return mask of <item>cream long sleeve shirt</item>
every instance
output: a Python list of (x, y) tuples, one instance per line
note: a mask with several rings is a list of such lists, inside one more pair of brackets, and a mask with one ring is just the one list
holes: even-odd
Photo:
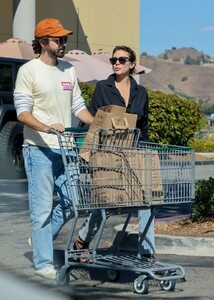
[[(50, 66), (44, 63), (39, 59), (33, 59), (25, 64), (20, 68), (17, 76), (14, 94), (14, 102), (17, 113), (17, 115), (24, 111), (30, 111), (35, 118), (49, 126), (54, 123), (62, 123), (66, 127), (71, 127), (72, 112), (76, 116), (80, 111), (86, 107), (79, 87), (76, 74), (73, 66), (68, 62), (60, 60), (57, 66)], [(54, 135), (34, 130), (24, 125), (24, 144), (29, 144), (44, 147), (59, 148), (57, 137)]]

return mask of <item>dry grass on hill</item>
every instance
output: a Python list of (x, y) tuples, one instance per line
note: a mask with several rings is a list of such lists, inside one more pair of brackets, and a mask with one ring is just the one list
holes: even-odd
[(203, 99), (208, 99), (210, 103), (213, 102), (214, 104), (214, 87), (213, 83), (214, 71), (214, 64), (213, 67), (208, 66), (186, 65), (179, 63), (167, 62), (162, 59), (154, 57), (142, 55), (140, 59), (140, 63), (145, 66), (153, 70), (148, 74), (144, 74), (140, 75), (140, 83), (145, 86), (153, 90), (157, 90), (161, 91), (165, 93), (173, 93), (173, 91), (169, 88), (169, 84), (175, 87), (175, 91), (187, 96), (191, 97), (195, 97), (196, 100)]

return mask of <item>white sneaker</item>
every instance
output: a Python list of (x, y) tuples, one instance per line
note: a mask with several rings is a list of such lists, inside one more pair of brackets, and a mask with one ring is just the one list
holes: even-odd
[(55, 270), (54, 266), (50, 266), (40, 269), (38, 269), (34, 272), (38, 275), (42, 277), (47, 279), (56, 280), (56, 275), (57, 271)]

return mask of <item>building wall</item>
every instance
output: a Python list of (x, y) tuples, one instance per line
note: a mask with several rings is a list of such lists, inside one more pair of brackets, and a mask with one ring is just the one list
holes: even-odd
[(12, 28), (13, 16), (12, 7), (13, 1), (9, 0), (0, 0), (0, 42), (4, 41), (12, 37)]
[[(74, 34), (70, 38), (67, 48), (67, 50), (80, 49), (85, 51), (88, 53), (93, 53), (99, 49), (103, 49), (107, 51), (111, 52), (115, 45), (127, 45), (134, 49), (138, 57), (139, 55), (139, 0), (110, 0), (106, 1), (102, 0), (44, 0), (36, 0), (36, 23), (42, 19), (51, 17), (60, 19), (63, 25), (68, 28), (73, 30)], [(13, 31), (12, 27), (13, 13), (13, 0), (0, 0), (0, 42), (12, 37)]]
[[(91, 53), (99, 49), (103, 49), (111, 52), (115, 45), (119, 45), (123, 44), (128, 45), (134, 49), (139, 54), (139, 0), (110, 0), (106, 1), (94, 0), (87, 1), (83, 0), (73, 0), (75, 6), (79, 16), (80, 24), (90, 46)], [(85, 41), (84, 38), (79, 40), (79, 44), (80, 48), (84, 48)]]

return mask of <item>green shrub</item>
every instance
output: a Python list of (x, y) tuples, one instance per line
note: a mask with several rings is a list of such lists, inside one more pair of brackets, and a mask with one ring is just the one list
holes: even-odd
[(188, 145), (194, 149), (196, 153), (197, 152), (214, 152), (214, 141), (207, 140), (201, 139), (193, 139), (189, 141)]
[[(149, 97), (149, 131), (150, 141), (167, 144), (181, 145), (186, 146), (189, 140), (193, 137), (195, 132), (200, 128), (200, 121), (202, 117), (201, 109), (200, 105), (193, 101), (187, 100), (180, 98), (174, 94), (165, 94), (159, 91), (155, 92), (147, 89)], [(80, 87), (82, 92), (83, 98), (85, 99), (86, 103), (90, 103), (95, 88), (95, 84), (80, 83)]]
[(82, 94), (82, 95), (86, 103), (89, 104), (91, 100), (95, 87), (95, 84), (85, 83), (81, 83), (79, 84)]
[(195, 199), (192, 206), (192, 217), (195, 221), (196, 220), (209, 217), (213, 218), (214, 216), (214, 178), (210, 177), (209, 178), (208, 180), (199, 180), (196, 185), (195, 190)]
[(201, 106), (197, 103), (193, 101), (183, 99), (173, 94), (165, 94), (159, 91), (155, 92), (148, 89), (149, 99), (149, 134), (151, 142), (157, 142), (167, 144), (181, 145), (185, 146), (188, 145), (188, 141), (193, 137), (195, 132), (199, 129), (200, 121), (202, 117)]

